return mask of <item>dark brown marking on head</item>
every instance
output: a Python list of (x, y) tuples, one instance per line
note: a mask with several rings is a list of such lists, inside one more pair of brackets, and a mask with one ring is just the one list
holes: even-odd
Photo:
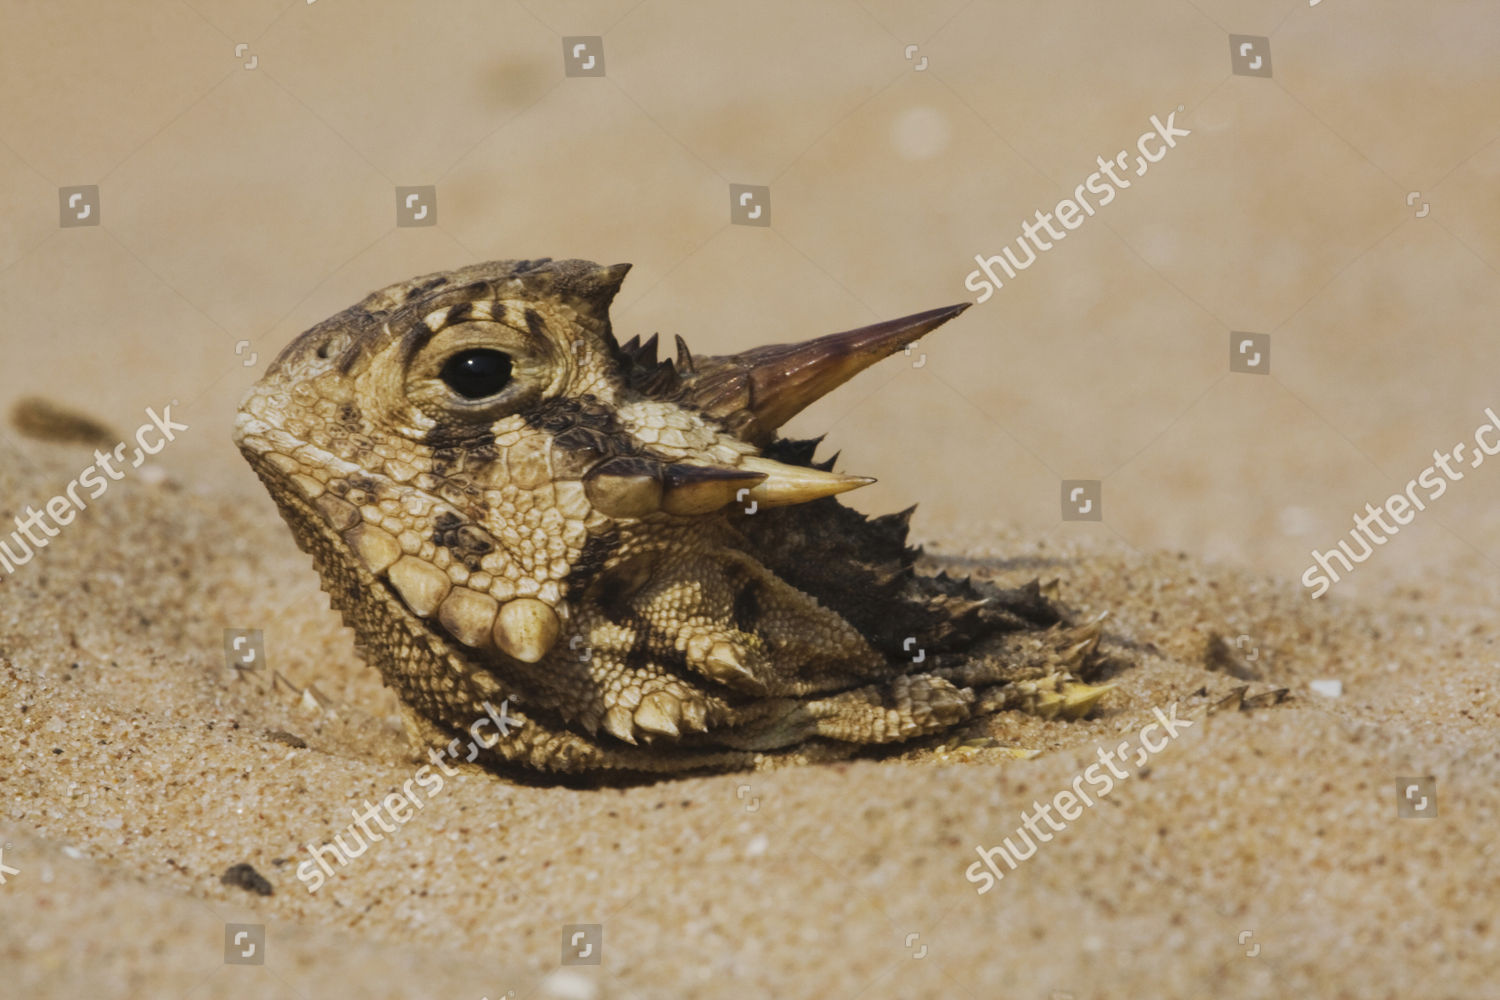
[(449, 281), (449, 277), (445, 275), (440, 275), (409, 290), (406, 295), (404, 301), (409, 302), (435, 289), (445, 286)]
[(435, 530), (431, 538), (434, 544), (449, 550), (454, 558), (473, 572), (479, 572), (482, 557), (492, 551), (496, 545), (488, 533), (451, 512), (443, 511), (435, 519)]
[(346, 377), (351, 375), (354, 367), (361, 357), (361, 352), (353, 342), (351, 345), (343, 351), (338, 360), (338, 370), (340, 374)]
[(498, 461), (499, 451), (492, 438), (486, 442), (480, 442), (470, 446), (458, 446), (435, 449), (432, 454), (432, 472), (436, 477), (449, 479), (459, 476), (474, 477), (484, 468)]
[(557, 397), (547, 400), (521, 414), (527, 424), (550, 435), (559, 448), (571, 451), (592, 450), (605, 457), (640, 454), (641, 448), (619, 423), (613, 412), (594, 396), (586, 394), (580, 397)]
[(492, 461), (498, 454), (495, 447), (493, 426), (489, 424), (479, 424), (462, 421), (440, 422), (427, 431), (423, 439), (436, 455), (446, 452), (461, 452), (477, 456), (482, 451), (488, 454), (488, 460)]
[(351, 434), (358, 433), (362, 428), (362, 422), (359, 410), (351, 403), (345, 402), (339, 405), (336, 419), (343, 430)]
[(536, 310), (528, 307), (525, 311), (525, 319), (528, 329), (532, 336), (540, 340), (545, 338), (546, 329), (545, 324), (542, 318)]
[(441, 499), (455, 508), (465, 512), (475, 521), (484, 517), (485, 511), (483, 504), (483, 489), (473, 482), (454, 478), (450, 475), (445, 475), (434, 470), (434, 474), (441, 476), (436, 492)]
[[(464, 321), (471, 316), (473, 301), (486, 297), (488, 286), (483, 282), (477, 282), (455, 293), (449, 292), (438, 297), (437, 302), (406, 307), (404, 311), (409, 322), (402, 346), (403, 357), (408, 361), (416, 356), (440, 330)], [(426, 321), (426, 317), (439, 311), (444, 313), (436, 331)], [(451, 299), (455, 294), (469, 296), (463, 300), (443, 308), (436, 304), (444, 299)]]

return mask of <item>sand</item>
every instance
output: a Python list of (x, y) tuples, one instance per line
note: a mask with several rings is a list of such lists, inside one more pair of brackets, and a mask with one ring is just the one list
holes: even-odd
[[(1311, 603), (1293, 588), (1168, 554), (1143, 556), (1102, 545), (1060, 549), (993, 532), (966, 542), (967, 564), (1000, 580), (1060, 576), (1063, 598), (1085, 614), (1110, 609), (1108, 638), (1134, 660), (1098, 716), (1079, 724), (1000, 716), (989, 730), (1002, 742), (1046, 749), (1034, 760), (1006, 760), (988, 748), (597, 790), (521, 786), (467, 767), (403, 825), (310, 892), (294, 873), (305, 846), (344, 831), (352, 812), (410, 779), (418, 764), (375, 673), (363, 666), (273, 511), (168, 476), (155, 483), (123, 480), (18, 573), (1, 581), (0, 829), (9, 876), (0, 893), (0, 952), (12, 996), (866, 996), (1486, 996), (1500, 962), (1492, 920), (1500, 876), (1492, 832), (1500, 818), (1500, 735), (1492, 693), (1497, 623), (1463, 602), (1488, 584), (1463, 574), (1371, 604)], [(1022, 812), (1068, 788), (1087, 767), (1170, 705), (1194, 723), (981, 896), (964, 870), (1020, 826)], [(86, 449), (5, 440), (0, 496), (43, 498), (89, 461)], [(1275, 707), (1204, 714), (1242, 682), (1202, 666), (1210, 635), (1246, 634), (1245, 662), (1290, 696)], [(223, 628), (261, 627), (269, 664), (247, 674), (226, 667)], [(561, 967), (563, 925), (602, 924), (602, 964)], [(264, 925), (263, 965), (225, 965), (225, 926)], [(1435, 818), (1398, 818), (1398, 777), (1436, 778)], [(264, 896), (220, 879), (234, 865), (250, 864), (273, 892)], [(1311, 692), (1317, 679), (1342, 681), (1340, 698)], [(274, 681), (321, 692), (325, 708)]]
[[(1490, 4), (1207, 0), (864, 3), (458, 0), (446, 5), (232, 0), (126, 5), (6, 4), (0, 101), (0, 411), (36, 395), (124, 440), (166, 407), (188, 430), (106, 491), (0, 589), (0, 997), (876, 997), (1155, 998), (1500, 996), (1495, 904), (1499, 896), (1500, 460), (1474, 469), (1317, 601), (1300, 582), (1313, 551), (1333, 548), (1368, 503), (1383, 504), (1500, 409), (1499, 21)], [(912, 528), (939, 566), (1011, 582), (1050, 577), (1081, 616), (1109, 611), (1107, 641), (1132, 663), (1095, 717), (1075, 724), (1002, 716), (978, 733), (997, 744), (924, 749), (889, 759), (591, 791), (513, 782), (466, 768), (412, 818), (309, 893), (297, 865), (418, 768), (388, 691), (361, 661), (272, 505), (228, 440), (235, 402), (291, 337), (389, 282), (482, 259), (552, 255), (635, 264), (612, 313), (621, 337), (682, 334), (699, 353), (800, 339), (978, 297), (965, 278), (1109, 157), (1177, 108), (1175, 147), (1029, 267), (938, 333), (796, 417), (790, 435), (826, 434), (843, 470), (881, 480), (847, 499), (868, 513), (920, 504)], [(981, 895), (965, 873), (1024, 822), (1173, 706), (1189, 726)], [(59, 494), (93, 461), (91, 446), (27, 437), (0, 425), (0, 525)], [(1102, 521), (1062, 521), (1059, 485), (1074, 478), (1102, 483)], [(602, 36), (605, 77), (565, 76), (563, 37)], [(770, 227), (731, 224), (730, 184), (769, 186)], [(1272, 77), (1233, 72), (1229, 34), (1268, 38)], [(432, 226), (398, 227), (396, 187), (431, 185)], [(262, 631), (261, 670), (227, 665), (225, 629)], [(598, 965), (561, 965), (570, 925), (599, 925), (597, 948)], [(1229, 369), (1244, 334), (1270, 337), (1267, 375)], [(1207, 713), (1241, 687), (1289, 692), (1279, 705)], [(98, 211), (64, 226), (69, 189), (94, 185)], [(1227, 642), (1255, 681), (1227, 674), (1214, 642)]]

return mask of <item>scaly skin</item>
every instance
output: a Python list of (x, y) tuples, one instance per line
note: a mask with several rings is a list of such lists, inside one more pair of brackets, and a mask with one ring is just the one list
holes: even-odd
[(1073, 627), (1035, 585), (1011, 591), (915, 572), (903, 514), (867, 520), (831, 497), (867, 482), (811, 461), (815, 443), (778, 439), (775, 428), (814, 398), (963, 310), (955, 307), (796, 345), (763, 348), (728, 357), (693, 357), (680, 341), (677, 361), (656, 361), (656, 342), (617, 344), (607, 310), (629, 266), (541, 260), (492, 262), (394, 284), (301, 335), (277, 358), (240, 406), (235, 441), (265, 484), (368, 660), (400, 694), (414, 741), (444, 746), (505, 699), (515, 726), (483, 750), (485, 763), (563, 773), (722, 770), (826, 759), (955, 729), (979, 712), (1012, 709), (1080, 717), (1105, 691), (1076, 681), (1096, 659), (1098, 624)]

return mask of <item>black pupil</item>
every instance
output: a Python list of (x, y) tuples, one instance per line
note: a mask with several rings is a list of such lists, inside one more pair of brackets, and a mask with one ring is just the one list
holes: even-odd
[(510, 357), (502, 352), (488, 349), (474, 349), (457, 353), (444, 364), (440, 377), (456, 394), (468, 399), (479, 399), (494, 395), (503, 389), (510, 380), (512, 365)]

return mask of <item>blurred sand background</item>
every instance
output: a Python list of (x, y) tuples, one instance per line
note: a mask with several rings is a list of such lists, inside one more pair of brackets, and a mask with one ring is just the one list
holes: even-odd
[[(0, 586), (0, 847), (0, 968), (6, 996), (1014, 996), (1018, 997), (1494, 996), (1500, 762), (1495, 691), (1500, 462), (1474, 469), (1316, 604), (1297, 583), (1313, 549), (1333, 548), (1367, 502), (1380, 503), (1500, 409), (1500, 7), (1486, 2), (895, 2), (763, 3), (213, 0), (129, 4), (0, 0), (0, 408), (35, 394), (129, 432), (167, 402), (190, 429)], [(1011, 579), (1060, 574), (1067, 599), (1088, 613), (1112, 608), (1110, 635), (1141, 659), (1097, 718), (1077, 726), (999, 719), (995, 735), (1056, 750), (1033, 761), (925, 757), (581, 793), (465, 775), (442, 803), (310, 897), (281, 859), (345, 826), (350, 808), (408, 778), (413, 765), (378, 677), (357, 661), (311, 570), (228, 438), (236, 401), (292, 336), (389, 281), (492, 257), (573, 256), (635, 264), (613, 314), (620, 335), (681, 334), (701, 353), (808, 337), (970, 298), (964, 276), (1138, 135), (1177, 107), (1189, 137), (990, 300), (794, 419), (790, 435), (827, 434), (843, 469), (881, 479), (848, 499), (867, 512), (919, 504), (913, 531), (936, 554)], [(1200, 711), (1235, 682), (1201, 667), (1209, 633), (1248, 637), (1266, 682), (1293, 690), (1284, 706), (1212, 717), (983, 898), (962, 877), (975, 849), (1014, 831), (1019, 813), (1174, 700)], [(22, 440), (0, 430), (0, 523), (57, 493), (91, 460), (87, 449)], [(224, 628), (262, 628), (272, 667), (331, 699), (322, 712), (224, 667)], [(603, 923), (603, 965), (557, 969), (562, 924)], [(224, 965), (225, 921), (267, 925), (265, 965)], [(1396, 778), (1438, 776), (1437, 819), (1397, 820)], [(1061, 520), (1062, 479), (1102, 481), (1102, 521)], [(1270, 375), (1230, 373), (1231, 331), (1270, 335)], [(770, 227), (730, 224), (730, 184), (769, 185)], [(436, 226), (398, 228), (396, 186), (434, 185)], [(1233, 74), (1229, 34), (1269, 37), (1271, 77)], [(563, 37), (601, 36), (605, 76), (566, 77)], [(97, 226), (60, 226), (59, 188), (98, 184)], [(276, 886), (269, 898), (219, 884), (222, 871), (246, 860)], [(1310, 692), (1314, 679), (1342, 679), (1340, 699)]]

